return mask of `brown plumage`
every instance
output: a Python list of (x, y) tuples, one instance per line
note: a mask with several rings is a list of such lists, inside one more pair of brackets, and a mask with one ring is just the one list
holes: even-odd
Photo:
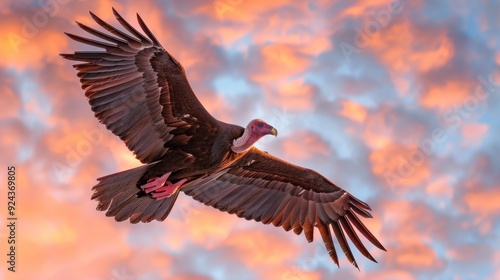
[(70, 38), (82, 43), (105, 49), (97, 52), (86, 51), (69, 54), (62, 54), (63, 58), (84, 62), (74, 65), (92, 109), (99, 121), (124, 141), (126, 145), (144, 165), (133, 169), (99, 178), (92, 198), (98, 201), (97, 209), (120, 221), (129, 220), (134, 223), (156, 220), (162, 221), (168, 216), (180, 191), (205, 204), (249, 220), (253, 220), (290, 230), (299, 235), (303, 232), (308, 242), (313, 242), (314, 226), (318, 229), (331, 258), (338, 265), (338, 257), (333, 243), (332, 232), (349, 261), (358, 267), (348, 244), (346, 235), (363, 255), (369, 259), (375, 261), (358, 236), (356, 230), (378, 248), (386, 250), (357, 217), (371, 218), (370, 207), (313, 170), (300, 167), (277, 158), (252, 146), (262, 135), (271, 134), (276, 135), (276, 130), (261, 120), (253, 120), (246, 128), (218, 121), (209, 114), (196, 97), (190, 86), (181, 64), (163, 48), (138, 15), (138, 22), (146, 36), (136, 30), (113, 9), (115, 16), (128, 33), (122, 32), (90, 13), (94, 20), (109, 33), (102, 32), (77, 22), (82, 29), (103, 40), (98, 40), (67, 34)]

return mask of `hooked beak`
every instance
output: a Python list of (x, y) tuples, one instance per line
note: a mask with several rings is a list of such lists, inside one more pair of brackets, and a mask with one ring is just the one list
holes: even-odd
[(273, 127), (271, 130), (270, 134), (275, 136), (276, 138), (278, 134), (278, 130), (277, 132), (276, 128)]

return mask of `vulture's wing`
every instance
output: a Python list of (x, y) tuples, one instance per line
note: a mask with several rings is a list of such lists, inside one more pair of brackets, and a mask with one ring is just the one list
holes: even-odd
[(329, 254), (335, 263), (339, 265), (337, 256), (332, 237), (332, 230), (338, 241), (342, 250), (353, 265), (358, 267), (347, 241), (346, 234), (362, 254), (369, 259), (376, 262), (365, 247), (356, 233), (355, 228), (377, 247), (385, 251), (381, 244), (360, 221), (357, 215), (367, 218), (372, 217), (368, 211), (370, 207), (365, 203), (357, 199), (316, 172), (312, 170), (293, 165), (270, 155), (253, 147), (244, 155), (226, 168), (212, 175), (184, 187), (183, 191), (197, 200), (220, 210), (235, 214), (239, 217), (260, 221), (266, 224), (271, 223), (276, 226), (281, 226), (287, 231), (292, 230), (297, 234), (303, 233), (309, 242), (313, 242), (313, 226), (317, 227)]
[(184, 69), (177, 60), (164, 49), (138, 15), (138, 21), (146, 36), (139, 32), (127, 22), (113, 9), (114, 14), (119, 22), (129, 33), (118, 30), (90, 12), (92, 18), (109, 33), (99, 31), (77, 22), (82, 29), (103, 40), (96, 40), (66, 33), (72, 39), (82, 43), (104, 49), (104, 51), (78, 51), (73, 54), (61, 54), (64, 58), (84, 62), (80, 64), (75, 64), (83, 88), (96, 117), (110, 130), (124, 141), (127, 146), (141, 162), (148, 163), (158, 160), (164, 155), (169, 147), (186, 144), (200, 126), (215, 126), (216, 121), (204, 108), (194, 94), (187, 80)]

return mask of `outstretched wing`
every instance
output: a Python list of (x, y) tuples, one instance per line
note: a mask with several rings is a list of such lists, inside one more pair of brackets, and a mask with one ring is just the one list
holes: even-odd
[(281, 226), (287, 231), (292, 229), (297, 234), (303, 233), (309, 242), (313, 242), (313, 227), (317, 227), (329, 254), (335, 263), (339, 266), (338, 259), (332, 238), (332, 231), (348, 259), (354, 266), (358, 267), (347, 241), (346, 234), (362, 254), (369, 259), (376, 262), (361, 241), (354, 229), (355, 228), (377, 247), (385, 251), (382, 245), (360, 221), (357, 215), (367, 218), (372, 217), (368, 211), (370, 207), (316, 172), (312, 170), (293, 165), (270, 155), (253, 147), (244, 155), (226, 168), (210, 176), (188, 185), (182, 189), (186, 194), (205, 204), (249, 220), (260, 221), (265, 224), (271, 223), (275, 226)]
[(113, 9), (114, 14), (119, 22), (129, 33), (123, 32), (105, 22), (90, 12), (93, 19), (110, 33), (102, 32), (77, 22), (81, 29), (105, 41), (96, 40), (66, 33), (72, 39), (79, 42), (104, 49), (104, 51), (77, 51), (72, 54), (61, 54), (63, 58), (85, 62), (73, 65), (78, 71), (81, 83), (95, 116), (110, 130), (122, 140), (141, 162), (150, 163), (160, 159), (170, 147), (187, 144), (189, 140), (199, 129), (216, 127), (216, 121), (204, 108), (194, 94), (187, 80), (184, 69), (177, 60), (164, 49), (138, 15), (138, 21), (146, 36), (139, 32), (127, 22)]

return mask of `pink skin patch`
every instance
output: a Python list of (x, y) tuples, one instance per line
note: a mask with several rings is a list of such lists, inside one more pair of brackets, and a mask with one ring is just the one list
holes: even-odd
[(179, 187), (187, 181), (187, 179), (183, 179), (175, 183), (171, 183), (171, 182), (167, 180), (171, 174), (171, 172), (169, 172), (160, 177), (153, 178), (149, 179), (147, 183), (141, 186), (140, 186), (142, 190), (148, 194), (150, 194), (152, 198), (157, 199), (161, 199), (169, 197), (177, 191)]
[(243, 135), (233, 141), (233, 145), (231, 146), (232, 152), (239, 153), (243, 152), (249, 148), (257, 141), (262, 137), (266, 135), (272, 135), (277, 136), (277, 130), (268, 124), (264, 121), (259, 119), (255, 119), (250, 122), (245, 129)]

